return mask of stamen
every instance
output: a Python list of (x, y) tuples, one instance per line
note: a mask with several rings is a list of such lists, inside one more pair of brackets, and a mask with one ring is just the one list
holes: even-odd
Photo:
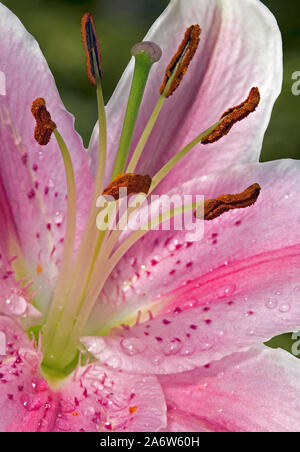
[(118, 149), (113, 170), (112, 177), (113, 178), (125, 171), (125, 165), (129, 154), (133, 136), (139, 111), (144, 94), (147, 82), (152, 65), (160, 60), (162, 53), (160, 47), (153, 42), (145, 41), (135, 45), (131, 50), (131, 54), (135, 57), (135, 67), (126, 111)]
[(229, 108), (221, 117), (222, 122), (215, 128), (213, 132), (208, 135), (202, 140), (202, 144), (207, 144), (216, 142), (224, 136), (227, 135), (235, 123), (244, 119), (250, 114), (255, 111), (260, 101), (260, 97), (259, 88), (255, 87), (251, 89), (251, 90), (247, 99), (239, 105), (235, 107)]
[(53, 132), (57, 127), (55, 123), (51, 120), (51, 116), (46, 107), (46, 101), (42, 98), (37, 98), (32, 104), (31, 111), (33, 115), (36, 120), (36, 125), (34, 133), (34, 137), (37, 142), (41, 145), (46, 145), (49, 143), (51, 136)]
[[(242, 193), (236, 194), (230, 194), (222, 195), (215, 199), (206, 200), (204, 203), (204, 219), (208, 221), (212, 220), (218, 217), (224, 213), (230, 210), (245, 208), (250, 206), (254, 204), (257, 200), (261, 190), (260, 185), (256, 183), (246, 188)], [(203, 211), (199, 210), (200, 211), (196, 211), (195, 216), (201, 219), (202, 217)]]
[(86, 58), (86, 64), (87, 74), (91, 84), (95, 86), (97, 85), (97, 81), (98, 75), (102, 80), (103, 76), (101, 64), (101, 52), (96, 32), (96, 30), (92, 15), (86, 12), (82, 18), (81, 24), (81, 28), (82, 42), (84, 47)]
[(143, 193), (148, 194), (151, 184), (152, 180), (150, 176), (146, 175), (140, 175), (130, 173), (132, 174), (123, 174), (116, 177), (106, 188), (103, 192), (103, 196), (107, 195), (112, 197), (116, 200), (118, 200), (120, 196), (120, 189), (125, 188), (127, 189), (127, 195)]
[(171, 96), (179, 86), (184, 76), (187, 71), (189, 65), (197, 50), (200, 40), (201, 29), (199, 25), (193, 25), (186, 29), (184, 38), (178, 49), (176, 53), (173, 57), (165, 72), (165, 77), (160, 89), (160, 93), (163, 94), (167, 85), (175, 70), (176, 70), (175, 76), (165, 95), (167, 97)]

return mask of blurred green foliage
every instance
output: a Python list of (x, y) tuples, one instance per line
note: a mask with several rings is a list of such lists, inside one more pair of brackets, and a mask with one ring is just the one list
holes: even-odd
[[(105, 75), (103, 83), (106, 101), (108, 100), (129, 60), (131, 47), (137, 42), (141, 41), (149, 27), (168, 4), (168, 0), (2, 0), (2, 2), (16, 14), (27, 28), (37, 39), (55, 77), (58, 88), (66, 106), (76, 117), (76, 128), (87, 146), (97, 115), (94, 89), (87, 83), (80, 33), (80, 21), (84, 12), (89, 11), (93, 14), (101, 42)], [(284, 54), (284, 80), (282, 93), (275, 106), (270, 125), (266, 134), (262, 155), (263, 161), (281, 158), (300, 158), (300, 96), (293, 96), (291, 90), (293, 82), (291, 78), (293, 73), (300, 70), (300, 39), (299, 0), (263, 0), (277, 19), (283, 36)], [(290, 335), (285, 335), (271, 341), (274, 347), (280, 346), (290, 351), (292, 342)]]

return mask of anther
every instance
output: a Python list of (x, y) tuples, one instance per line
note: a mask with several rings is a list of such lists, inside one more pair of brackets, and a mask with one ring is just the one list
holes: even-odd
[[(245, 208), (250, 206), (254, 204), (257, 200), (261, 190), (260, 185), (256, 183), (246, 188), (242, 193), (234, 194), (228, 194), (222, 195), (215, 199), (206, 200), (204, 203), (204, 219), (209, 221), (214, 219), (218, 217), (224, 213), (230, 210)], [(200, 208), (195, 214), (196, 217), (201, 219), (203, 212)]]
[(202, 144), (208, 144), (216, 142), (224, 136), (227, 135), (235, 123), (244, 119), (250, 114), (255, 111), (260, 101), (260, 97), (259, 88), (255, 87), (251, 89), (251, 90), (247, 99), (239, 105), (228, 109), (221, 117), (222, 122), (208, 135), (202, 140)]
[[(176, 53), (173, 57), (166, 70), (164, 80), (162, 84), (160, 89), (160, 93), (163, 94), (168, 83), (172, 76), (174, 77), (171, 83), (165, 96), (168, 97), (172, 95), (179, 86), (186, 72), (191, 61), (195, 54), (199, 44), (200, 40), (201, 29), (199, 25), (193, 25), (186, 29), (184, 38), (178, 49)], [(174, 75), (174, 70), (176, 72)]]
[(46, 107), (46, 104), (44, 98), (37, 98), (32, 104), (31, 111), (36, 121), (36, 125), (34, 133), (34, 137), (37, 142), (41, 145), (46, 145), (49, 143), (51, 136), (53, 132), (56, 128), (56, 124), (51, 120), (51, 116)]
[(152, 180), (150, 176), (146, 175), (141, 175), (129, 173), (130, 174), (125, 174), (119, 175), (107, 186), (103, 192), (102, 196), (110, 196), (117, 200), (120, 198), (120, 189), (127, 189), (126, 195), (135, 194), (143, 193), (148, 194), (151, 184)]
[(86, 64), (87, 74), (91, 84), (96, 86), (98, 77), (102, 78), (103, 76), (101, 64), (101, 53), (95, 26), (92, 15), (86, 12), (82, 18), (81, 25), (81, 30), (82, 42), (84, 47), (86, 59)]

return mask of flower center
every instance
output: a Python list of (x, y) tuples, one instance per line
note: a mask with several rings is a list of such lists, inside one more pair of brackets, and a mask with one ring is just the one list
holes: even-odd
[[(59, 275), (46, 322), (41, 331), (42, 345), (44, 356), (42, 367), (46, 374), (66, 375), (74, 369), (78, 362), (80, 353), (80, 339), (96, 302), (109, 275), (128, 249), (148, 231), (148, 221), (120, 242), (121, 228), (111, 228), (110, 212), (115, 212), (114, 220), (118, 225), (122, 224), (123, 218), (122, 204), (124, 200), (122, 190), (126, 190), (127, 195), (138, 197), (144, 193), (142, 201), (126, 211), (126, 219), (131, 216), (179, 161), (198, 143), (209, 144), (227, 134), (233, 125), (255, 110), (259, 102), (259, 93), (257, 88), (252, 89), (247, 100), (240, 105), (230, 109), (211, 127), (197, 136), (174, 156), (153, 176), (136, 174), (135, 170), (165, 102), (179, 87), (199, 44), (201, 30), (199, 25), (193, 25), (186, 30), (183, 40), (167, 68), (160, 90), (160, 96), (130, 160), (129, 153), (141, 104), (151, 68), (161, 57), (161, 49), (153, 42), (143, 42), (133, 46), (132, 53), (135, 59), (135, 64), (130, 93), (110, 184), (104, 188), (104, 179), (106, 163), (107, 141), (106, 117), (103, 98), (101, 81), (103, 76), (100, 48), (92, 15), (87, 13), (83, 16), (81, 29), (88, 77), (92, 85), (96, 87), (99, 119), (99, 140), (98, 163), (94, 192), (87, 222), (78, 251), (74, 251), (76, 224), (76, 184), (72, 161), (68, 148), (46, 108), (46, 100), (39, 98), (32, 103), (32, 113), (37, 122), (34, 135), (39, 145), (47, 145), (53, 133), (60, 148), (65, 168), (68, 195), (67, 220), (63, 254), (59, 271)], [(230, 209), (245, 207), (255, 202), (261, 188), (256, 184), (238, 195), (224, 195), (214, 200), (206, 201), (204, 205), (204, 219), (212, 219)], [(150, 222), (157, 225), (173, 217), (189, 210), (198, 211), (200, 203), (193, 203), (160, 214)], [(105, 214), (99, 216), (99, 196), (101, 192), (107, 204)]]

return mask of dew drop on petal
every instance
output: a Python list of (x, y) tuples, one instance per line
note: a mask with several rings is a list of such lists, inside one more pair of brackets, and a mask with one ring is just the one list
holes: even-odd
[(132, 356), (141, 353), (145, 350), (146, 346), (145, 345), (140, 339), (136, 338), (126, 338), (121, 341), (120, 345), (124, 353), (130, 356)]
[(285, 313), (289, 311), (290, 309), (290, 305), (286, 303), (279, 306), (279, 311), (283, 313)]
[(87, 407), (84, 411), (84, 415), (87, 416), (93, 416), (95, 413), (95, 409), (91, 406)]
[(63, 221), (63, 213), (58, 211), (55, 213), (54, 222), (56, 224), (61, 224)]
[(25, 409), (29, 411), (37, 411), (42, 406), (42, 402), (40, 398), (39, 397), (28, 394), (21, 397), (21, 402)]
[(27, 304), (25, 298), (17, 294), (12, 294), (6, 301), (6, 305), (7, 307), (13, 315), (24, 315), (26, 311), (27, 307)]
[(182, 356), (188, 356), (192, 355), (195, 351), (195, 347), (191, 344), (187, 344), (189, 345), (186, 345), (181, 349), (180, 354)]
[(213, 348), (213, 344), (212, 344), (208, 342), (204, 342), (200, 344), (200, 349), (203, 351), (208, 351), (212, 349)]
[(76, 407), (75, 406), (73, 403), (66, 401), (61, 401), (60, 404), (60, 408), (62, 413), (70, 413), (74, 411)]
[(218, 293), (218, 296), (220, 299), (231, 296), (236, 290), (236, 285), (234, 284), (229, 284), (225, 286), (221, 287)]
[(265, 304), (268, 309), (274, 309), (276, 308), (278, 304), (277, 300), (275, 300), (270, 298), (270, 299), (267, 300)]
[(174, 339), (165, 345), (163, 349), (163, 353), (168, 356), (170, 355), (174, 355), (176, 354), (182, 349), (183, 345), (181, 341)]

